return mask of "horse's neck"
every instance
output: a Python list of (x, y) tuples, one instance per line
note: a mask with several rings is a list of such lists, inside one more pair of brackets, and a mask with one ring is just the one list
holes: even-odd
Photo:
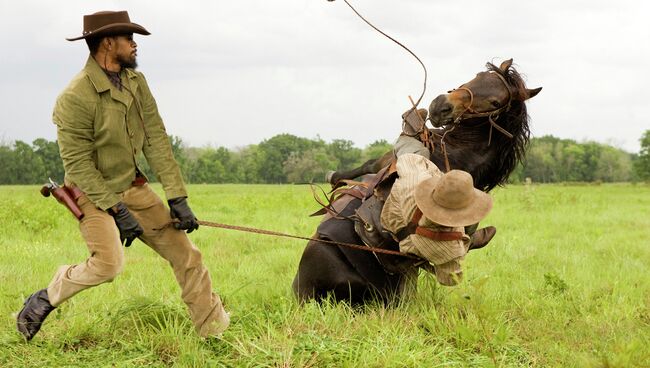
[[(451, 170), (455, 169), (465, 171), (471, 174), (474, 179), (475, 186), (482, 187), (485, 181), (490, 179), (486, 176), (489, 172), (490, 168), (498, 158), (495, 148), (495, 141), (489, 147), (487, 140), (482, 138), (475, 141), (462, 140), (462, 141), (451, 139), (446, 143), (447, 159)], [(442, 151), (441, 145), (438, 143), (431, 155), (431, 160), (444, 172), (446, 168), (445, 156)]]
[[(446, 144), (447, 157), (450, 169), (462, 170), (468, 172), (476, 179), (490, 162), (495, 158), (495, 153), (487, 148), (487, 142), (470, 146), (460, 147)], [(446, 168), (445, 157), (439, 145), (437, 145), (434, 152), (431, 155), (431, 159), (443, 172)]]

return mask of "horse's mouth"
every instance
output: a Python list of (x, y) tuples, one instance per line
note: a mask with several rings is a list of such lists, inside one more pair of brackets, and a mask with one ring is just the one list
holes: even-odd
[(431, 117), (430, 120), (433, 127), (438, 128), (448, 125), (452, 123), (453, 123), (453, 118), (449, 117), (444, 119), (440, 119), (440, 117)]
[(448, 102), (448, 98), (447, 95), (439, 95), (432, 101), (429, 107), (429, 117), (431, 122), (434, 127), (438, 128), (453, 123), (453, 116), (454, 106)]

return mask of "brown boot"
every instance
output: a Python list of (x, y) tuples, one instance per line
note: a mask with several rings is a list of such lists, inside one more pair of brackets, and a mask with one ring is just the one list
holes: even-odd
[(43, 289), (36, 292), (26, 299), (23, 307), (17, 317), (17, 330), (25, 337), (27, 341), (31, 340), (40, 329), (43, 322), (49, 314), (49, 313), (56, 308), (50, 304), (46, 289)]
[(471, 238), (471, 242), (469, 248), (469, 250), (479, 249), (487, 245), (496, 233), (496, 228), (493, 226), (487, 226), (489, 227), (482, 228), (475, 231)]

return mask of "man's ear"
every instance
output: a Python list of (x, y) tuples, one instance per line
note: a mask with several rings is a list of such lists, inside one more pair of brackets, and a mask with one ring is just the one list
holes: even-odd
[(112, 45), (113, 41), (110, 37), (104, 37), (102, 41), (101, 41), (103, 45), (106, 50), (110, 50), (112, 49)]

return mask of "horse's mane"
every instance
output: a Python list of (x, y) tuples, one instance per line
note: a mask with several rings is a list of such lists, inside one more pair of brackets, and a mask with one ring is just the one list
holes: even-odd
[[(513, 135), (512, 140), (493, 128), (489, 151), (495, 156), (491, 159), (487, 160), (486, 164), (477, 166), (471, 173), (474, 178), (475, 187), (487, 192), (498, 186), (504, 185), (517, 164), (524, 159), (530, 135), (529, 118), (524, 100), (528, 99), (528, 94), (524, 80), (514, 67), (510, 66), (505, 72), (493, 64), (488, 62), (486, 66), (488, 71), (499, 73), (507, 82), (511, 90), (513, 99), (509, 110), (498, 117), (496, 123)], [(486, 123), (480, 123), (473, 128), (464, 128), (456, 129), (448, 135), (450, 144), (465, 144), (472, 143), (487, 146), (490, 126), (486, 118), (482, 118)], [(462, 156), (458, 160), (463, 161)]]

